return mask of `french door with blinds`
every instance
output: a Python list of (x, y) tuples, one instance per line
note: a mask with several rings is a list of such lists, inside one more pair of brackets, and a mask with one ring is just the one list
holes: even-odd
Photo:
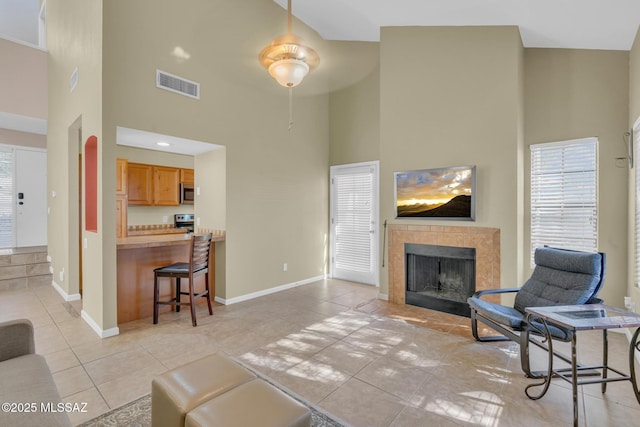
[(378, 162), (369, 162), (331, 167), (331, 255), (331, 276), (335, 278), (373, 285), (379, 285), (378, 270)]

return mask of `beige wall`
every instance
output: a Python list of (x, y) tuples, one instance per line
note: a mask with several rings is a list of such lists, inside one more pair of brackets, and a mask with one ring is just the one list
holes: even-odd
[[(195, 186), (200, 189), (200, 194), (196, 194), (196, 224), (201, 228), (216, 230), (226, 230), (227, 184), (226, 148), (222, 147), (215, 150), (196, 156), (195, 161), (196, 174), (195, 181)], [(216, 297), (227, 300), (226, 275), (226, 249), (225, 242), (216, 242), (215, 247), (215, 275)]]
[[(47, 26), (49, 107), (47, 140), (48, 150), (48, 191), (50, 209), (48, 233), (49, 252), (54, 270), (54, 277), (58, 277), (60, 271), (65, 270), (65, 280), (58, 284), (67, 294), (76, 294), (78, 290), (79, 264), (79, 238), (86, 239), (87, 248), (83, 250), (83, 312), (99, 327), (106, 330), (116, 326), (115, 288), (105, 285), (115, 282), (115, 268), (102, 262), (103, 258), (115, 260), (115, 206), (107, 206), (108, 216), (104, 210), (102, 186), (98, 184), (98, 233), (84, 232), (79, 237), (78, 195), (78, 157), (80, 140), (85, 141), (91, 134), (98, 137), (98, 150), (99, 176), (104, 181), (115, 181), (115, 157), (112, 153), (110, 168), (104, 168), (105, 154), (102, 128), (102, 0), (48, 0), (47, 5)], [(77, 66), (79, 73), (79, 84), (72, 93), (69, 89), (69, 78)], [(113, 182), (110, 194), (115, 194)], [(108, 240), (112, 245), (105, 245)]]
[(0, 38), (0, 58), (11, 58), (10, 62), (3, 60), (0, 69), (0, 111), (19, 115), (43, 119), (47, 119), (47, 52), (37, 48), (24, 45)]
[[(409, 28), (382, 28), (380, 48), (380, 100), (381, 222), (410, 223), (394, 219), (393, 173), (397, 171), (452, 166), (477, 165), (477, 205), (476, 222), (420, 221), (421, 224), (498, 227), (501, 231), (502, 286), (515, 286), (519, 274), (517, 267), (522, 245), (519, 238), (521, 226), (520, 177), (517, 168), (521, 154), (522, 112), (522, 45), (517, 27), (407, 27)], [(381, 272), (381, 293), (386, 294), (388, 287), (388, 273), (385, 267)]]
[(371, 73), (360, 81), (346, 88), (331, 93), (330, 98), (330, 164), (335, 165), (364, 162), (380, 159), (380, 70), (377, 66)]
[(0, 128), (0, 144), (14, 145), (37, 148), (46, 148), (46, 136), (27, 132), (23, 132), (7, 129)]
[[(104, 159), (104, 166), (113, 168), (116, 125), (217, 144), (226, 147), (226, 219), (227, 241), (217, 255), (226, 260), (226, 282), (224, 288), (217, 286), (217, 290), (228, 299), (317, 276), (323, 273), (327, 226), (328, 104), (328, 95), (311, 95), (304, 91), (314, 86), (313, 72), (300, 87), (294, 90), (294, 129), (288, 132), (288, 91), (277, 84), (257, 62), (257, 54), (273, 37), (286, 30), (286, 12), (275, 3), (255, 0), (241, 2), (197, 1), (181, 11), (181, 20), (176, 18), (169, 1), (116, 1), (105, 2), (104, 71), (104, 140), (111, 159)], [(196, 100), (155, 88), (155, 68), (201, 83), (201, 99)], [(296, 23), (296, 31), (318, 50), (322, 58), (324, 41)], [(114, 184), (104, 179), (103, 188), (106, 195), (112, 191)], [(190, 58), (174, 56), (176, 47), (187, 53)], [(105, 268), (115, 268), (115, 261), (105, 258)], [(284, 261), (290, 265), (287, 272), (281, 271)]]
[(629, 121), (631, 127), (640, 116), (640, 29), (639, 29), (634, 40), (632, 47), (629, 53)]
[[(636, 243), (633, 237), (636, 233), (635, 226), (635, 206), (638, 190), (635, 184), (635, 175), (640, 157), (640, 153), (634, 153), (634, 167), (629, 173), (628, 186), (629, 190), (628, 195), (628, 207), (629, 211), (628, 218), (628, 240), (627, 244), (628, 252), (628, 268), (627, 291), (626, 295), (633, 298), (637, 308), (640, 309), (640, 288), (636, 285), (635, 260), (635, 247)], [(636, 36), (629, 55), (629, 116), (628, 127), (630, 130), (640, 118), (640, 29), (636, 34)]]
[[(629, 170), (626, 166), (616, 167), (616, 158), (625, 156), (623, 137), (628, 125), (629, 85), (629, 52), (618, 51), (548, 49), (525, 49), (525, 136), (526, 144), (565, 140), (587, 137), (597, 137), (599, 141), (598, 238), (598, 248), (607, 254), (607, 277), (601, 296), (610, 305), (623, 306), (623, 297), (626, 293), (627, 251), (627, 181)], [(529, 210), (529, 192), (525, 197), (527, 213)], [(529, 257), (529, 241), (527, 237), (526, 253)], [(525, 236), (529, 235), (529, 216)], [(531, 168), (528, 159), (526, 167)]]

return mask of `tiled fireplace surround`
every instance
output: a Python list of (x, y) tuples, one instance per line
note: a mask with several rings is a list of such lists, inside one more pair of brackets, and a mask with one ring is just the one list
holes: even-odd
[[(405, 304), (405, 296), (406, 288), (405, 275), (406, 271), (405, 262), (404, 244), (408, 243), (472, 248), (476, 248), (476, 291), (488, 289), (500, 288), (500, 230), (495, 228), (456, 226), (390, 224), (388, 228), (389, 292), (389, 301), (398, 304)], [(486, 297), (487, 301), (499, 302), (499, 295)]]

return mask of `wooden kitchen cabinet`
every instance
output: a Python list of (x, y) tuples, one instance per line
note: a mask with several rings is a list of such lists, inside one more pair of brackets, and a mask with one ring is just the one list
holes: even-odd
[(116, 195), (126, 195), (128, 190), (127, 177), (127, 169), (128, 163), (127, 159), (118, 158), (116, 161)]
[(153, 204), (159, 206), (177, 206), (180, 204), (179, 189), (181, 170), (177, 168), (160, 166), (153, 166)]
[(149, 206), (153, 204), (153, 166), (151, 165), (135, 163), (128, 163), (127, 172), (128, 205), (134, 205)]
[(194, 170), (192, 169), (180, 169), (180, 183), (185, 183), (194, 184), (195, 180), (194, 175)]
[(116, 237), (126, 237), (128, 234), (127, 205), (128, 207), (127, 199), (127, 195), (118, 194), (116, 197)]

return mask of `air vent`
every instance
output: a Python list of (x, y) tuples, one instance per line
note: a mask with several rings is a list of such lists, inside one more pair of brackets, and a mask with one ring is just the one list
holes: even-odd
[(193, 98), (199, 99), (199, 83), (187, 80), (160, 70), (156, 70), (156, 87), (177, 93)]

